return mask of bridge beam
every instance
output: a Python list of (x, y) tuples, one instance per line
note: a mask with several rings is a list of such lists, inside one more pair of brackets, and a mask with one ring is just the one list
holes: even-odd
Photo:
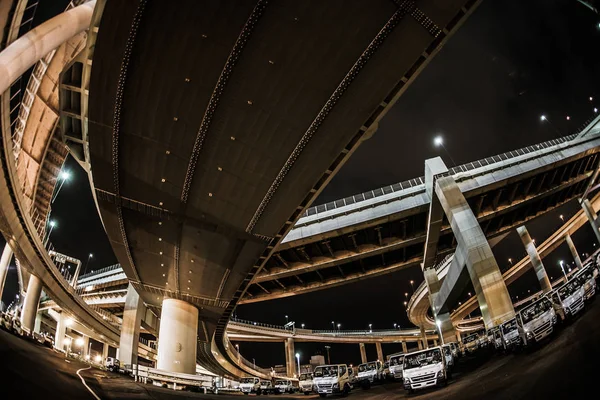
[(367, 357), (366, 352), (365, 343), (359, 343), (359, 346), (361, 358), (361, 363), (367, 363)]
[(191, 374), (196, 374), (197, 335), (198, 329), (198, 319), (199, 311), (195, 306), (184, 301), (176, 299), (167, 298), (162, 301), (162, 308), (159, 332), (158, 355), (157, 369), (173, 372)]
[(42, 282), (38, 276), (31, 274), (29, 279), (28, 286), (21, 314), (21, 324), (25, 331), (31, 334), (34, 330), (35, 320), (37, 315), (39, 302), (42, 289)]
[(600, 246), (600, 228), (598, 222), (598, 217), (594, 209), (587, 198), (582, 201), (580, 201), (584, 212), (585, 213), (592, 228), (596, 237), (598, 243)]
[(295, 348), (294, 339), (290, 337), (286, 339), (284, 343), (285, 347), (286, 361), (286, 373), (288, 377), (292, 378), (297, 377), (296, 372), (295, 352)]
[(552, 287), (546, 271), (540, 256), (534, 243), (526, 227), (524, 225), (517, 228), (517, 231), (528, 254), (533, 268), (535, 272), (543, 292), (547, 293), (551, 291)]
[[(467, 201), (453, 177), (449, 176), (438, 178), (435, 184), (435, 190), (450, 224), (458, 245), (455, 255), (465, 260), (466, 269), (476, 292), (484, 323), (487, 328), (491, 328), (515, 317), (513, 305), (501, 273), (484, 233)], [(436, 300), (436, 305), (434, 309), (437, 313), (448, 311), (451, 306), (448, 301), (451, 294), (455, 297), (464, 287), (454, 287), (457, 280), (448, 279), (452, 274), (456, 277), (461, 275), (461, 271), (449, 271)], [(461, 262), (458, 269), (463, 270), (465, 265)], [(456, 265), (453, 261), (451, 268)]]
[(9, 265), (12, 259), (13, 253), (12, 249), (8, 243), (6, 243), (2, 255), (0, 259), (0, 298), (2, 297), (4, 286)]
[(573, 258), (578, 269), (582, 269), (583, 265), (574, 243), (572, 239), (570, 234), (567, 233), (565, 236), (566, 241)]
[(130, 283), (128, 286), (127, 293), (123, 315), (119, 348), (119, 358), (123, 366), (128, 365), (137, 364), (139, 338), (142, 314), (143, 304), (138, 293)]
[(430, 268), (424, 271), (425, 281), (428, 289), (430, 304), (434, 313), (436, 325), (440, 337), (443, 337), (444, 342), (447, 343), (456, 341), (456, 332), (451, 319), (449, 312), (440, 312), (436, 313), (434, 309), (435, 301), (441, 287), (441, 284), (437, 273), (436, 268)]
[(385, 360), (384, 358), (384, 354), (382, 348), (382, 343), (380, 342), (376, 342), (377, 359), (383, 363)]

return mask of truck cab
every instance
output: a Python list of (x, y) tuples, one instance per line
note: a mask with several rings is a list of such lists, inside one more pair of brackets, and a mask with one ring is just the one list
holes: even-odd
[(584, 289), (584, 301), (589, 301), (595, 296), (596, 292), (596, 278), (594, 273), (595, 269), (593, 265), (589, 265), (576, 274), (575, 276), (579, 281), (580, 285), (582, 285)]
[(487, 330), (487, 337), (489, 345), (493, 346), (494, 350), (498, 350), (503, 348), (501, 330), (499, 326), (496, 326), (491, 328)]
[(472, 353), (476, 351), (479, 347), (479, 336), (476, 332), (467, 336), (463, 339), (463, 342), (465, 353)]
[(452, 353), (452, 349), (450, 344), (445, 344), (440, 347), (442, 347), (446, 362), (446, 365), (449, 373), (452, 370), (455, 365), (455, 359)]
[(519, 334), (523, 345), (528, 346), (540, 341), (552, 333), (557, 320), (556, 315), (551, 302), (545, 295), (531, 304), (519, 310), (516, 316)]
[(257, 395), (271, 393), (274, 391), (274, 388), (271, 380), (260, 380), (259, 387), (260, 385), (260, 391), (257, 391)]
[(107, 357), (105, 362), (105, 366), (108, 371), (115, 372), (119, 372), (120, 368), (120, 361), (117, 359), (113, 357)]
[(304, 393), (305, 395), (309, 395), (313, 390), (313, 373), (302, 373), (299, 378), (299, 383), (300, 391)]
[(351, 387), (349, 373), (347, 364), (333, 364), (331, 365), (322, 365), (315, 368), (313, 375), (313, 382), (315, 390), (317, 391), (320, 397), (325, 397), (329, 394), (341, 394), (346, 395), (351, 391)]
[(239, 387), (240, 391), (245, 395), (249, 395), (250, 393), (254, 393), (258, 394), (262, 392), (261, 391), (260, 379), (255, 377), (247, 377), (241, 379)]
[(580, 283), (578, 279), (571, 279), (550, 293), (550, 298), (555, 311), (560, 317), (562, 321), (574, 316), (584, 308), (584, 287)]
[(509, 351), (514, 349), (521, 344), (521, 338), (519, 334), (519, 330), (517, 320), (518, 319), (514, 318), (505, 322), (500, 325), (500, 330), (502, 337), (502, 346), (504, 350)]
[(291, 380), (285, 379), (277, 379), (275, 382), (275, 392), (278, 393), (293, 393), (295, 390)]
[(397, 354), (391, 356), (389, 361), (390, 365), (390, 373), (393, 378), (397, 380), (402, 380), (403, 376), (403, 368), (404, 354)]
[(379, 383), (383, 381), (383, 365), (380, 360), (364, 363), (359, 365), (358, 370), (358, 381), (362, 388), (366, 388), (370, 387), (374, 383)]
[(443, 353), (443, 348), (439, 346), (423, 350), (421, 350), (404, 355), (403, 374), (403, 381), (404, 389), (411, 393), (415, 390), (435, 386), (446, 386), (448, 377), (447, 372), (446, 358)]

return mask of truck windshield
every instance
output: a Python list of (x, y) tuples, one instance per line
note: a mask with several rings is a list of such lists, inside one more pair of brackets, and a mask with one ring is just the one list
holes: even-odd
[(336, 366), (328, 366), (324, 367), (317, 367), (314, 372), (314, 377), (337, 377), (338, 373), (338, 367)]
[(255, 379), (256, 378), (242, 378), (241, 381), (241, 383), (251, 383), (253, 384)]
[(523, 323), (527, 323), (552, 308), (550, 301), (546, 298), (542, 298), (536, 302), (520, 311), (521, 316)]
[(558, 289), (558, 293), (561, 299), (562, 300), (563, 300), (571, 295), (579, 289), (579, 284), (576, 280), (572, 280), (562, 286)]
[(430, 350), (414, 354), (409, 354), (404, 357), (404, 369), (418, 368), (422, 366), (434, 364), (442, 362), (442, 356), (439, 348), (435, 348)]
[(276, 383), (276, 385), (288, 385), (288, 381), (282, 380), (277, 380)]
[(399, 355), (401, 356), (394, 356), (390, 358), (390, 365), (393, 366), (398, 365), (402, 365), (403, 363), (404, 355)]
[(300, 375), (299, 380), (301, 381), (310, 380), (312, 379), (312, 375), (304, 373)]
[(464, 341), (465, 344), (468, 343), (476, 341), (478, 339), (478, 335), (474, 334), (475, 335), (471, 335), (465, 338)]
[(580, 282), (583, 283), (593, 278), (593, 272), (592, 268), (589, 268), (589, 267), (585, 269), (579, 274)]
[(502, 330), (503, 334), (506, 334), (515, 330), (516, 328), (517, 330), (517, 323), (516, 319), (511, 319), (513, 320), (508, 321), (503, 324), (502, 325)]

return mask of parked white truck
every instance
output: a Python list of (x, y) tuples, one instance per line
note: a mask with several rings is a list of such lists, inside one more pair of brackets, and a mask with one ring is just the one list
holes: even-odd
[(299, 383), (300, 391), (306, 395), (312, 394), (313, 390), (313, 373), (302, 373), (299, 378)]
[(448, 373), (446, 361), (442, 348), (438, 346), (429, 349), (421, 350), (404, 355), (403, 374), (403, 383), (404, 389), (411, 393), (415, 390), (435, 386), (446, 386), (448, 378)]
[(584, 308), (584, 287), (580, 283), (578, 279), (571, 279), (550, 293), (550, 298), (554, 307), (556, 314), (560, 316), (561, 320), (564, 321), (574, 316)]
[(575, 278), (579, 280), (580, 285), (582, 285), (584, 289), (584, 301), (589, 301), (595, 296), (596, 292), (596, 282), (597, 270), (594, 266), (590, 264), (584, 268), (575, 275)]
[(373, 384), (380, 383), (384, 381), (383, 372), (383, 365), (381, 361), (377, 360), (378, 361), (374, 361), (361, 364), (358, 367), (358, 375), (357, 380), (359, 385), (364, 389), (369, 388)]
[(545, 295), (543, 297), (519, 310), (516, 317), (517, 321), (519, 334), (521, 341), (524, 346), (529, 346), (540, 341), (552, 333), (557, 320), (556, 315), (551, 302)]
[(521, 343), (521, 338), (519, 334), (518, 323), (516, 318), (514, 318), (505, 322), (500, 325), (500, 331), (502, 335), (502, 346), (505, 351), (509, 351), (513, 350), (518, 347)]
[(314, 387), (320, 397), (325, 397), (329, 394), (339, 394), (346, 395), (351, 391), (352, 387), (350, 383), (348, 368), (347, 364), (337, 364), (333, 365), (322, 365), (315, 368), (313, 375), (313, 381)]
[(390, 374), (392, 375), (395, 380), (402, 380), (403, 376), (403, 370), (404, 354), (395, 354), (390, 357), (389, 363)]
[(239, 387), (240, 391), (245, 395), (249, 395), (250, 393), (254, 393), (260, 396), (261, 392), (260, 379), (255, 377), (247, 377), (241, 379)]

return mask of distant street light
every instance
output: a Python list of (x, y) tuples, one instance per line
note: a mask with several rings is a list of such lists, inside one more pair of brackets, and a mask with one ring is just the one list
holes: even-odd
[(370, 323), (368, 324), (369, 328), (369, 331), (372, 332), (372, 324)]
[(325, 347), (327, 354), (327, 363), (330, 364), (331, 364), (330, 355), (330, 350), (331, 346), (327, 345), (323, 346)]
[(412, 280), (410, 280), (410, 282), (412, 293), (414, 293), (414, 288), (413, 284), (414, 286), (414, 281)]
[(512, 258), (508, 258), (508, 262), (509, 262), (511, 266), (512, 264)]
[(408, 294), (406, 291), (405, 293), (405, 298), (409, 297), (408, 296)]
[(594, 111), (595, 114), (596, 112), (597, 114), (598, 110), (595, 106)]
[(563, 264), (564, 264), (563, 260), (560, 260), (559, 263), (562, 271), (566, 281), (567, 279), (568, 281), (568, 278), (566, 272), (565, 272)]
[(570, 120), (570, 116), (567, 115), (566, 118), (566, 120)]
[(287, 324), (289, 322), (288, 315), (285, 315), (286, 323)]
[(93, 254), (91, 253), (89, 253), (84, 269), (83, 273), (85, 276), (90, 259), (93, 258)]
[(55, 190), (53, 195), (51, 199), (52, 204), (58, 195), (62, 187), (66, 181), (70, 180), (71, 176), (71, 172), (67, 170), (59, 172), (58, 180), (60, 183), (57, 189)]
[(335, 331), (335, 325), (334, 321), (331, 321), (332, 327)]
[(440, 135), (439, 135), (434, 138), (434, 145), (437, 147), (442, 147), (450, 159), (450, 160), (452, 163), (454, 167), (456, 164), (451, 156), (449, 152), (446, 148), (443, 143), (444, 141), (442, 136)]
[(339, 323), (337, 324), (338, 332), (340, 330), (341, 324)]
[(468, 292), (468, 296), (471, 297), (472, 293), (471, 295), (471, 292)]
[(406, 308), (407, 305), (407, 301), (403, 301), (405, 302), (403, 303)]
[(50, 237), (51, 234), (55, 226), (56, 228), (57, 224), (55, 220), (50, 220), (49, 223), (50, 228), (46, 236), (46, 240), (44, 242), (44, 247), (46, 247), (49, 241)]
[(301, 325), (302, 329), (304, 329), (305, 325), (303, 322)]
[(298, 353), (295, 354), (297, 360), (297, 364), (298, 368), (297, 373), (299, 376), (300, 372), (300, 354)]
[(564, 222), (564, 216), (562, 214), (558, 217)]

